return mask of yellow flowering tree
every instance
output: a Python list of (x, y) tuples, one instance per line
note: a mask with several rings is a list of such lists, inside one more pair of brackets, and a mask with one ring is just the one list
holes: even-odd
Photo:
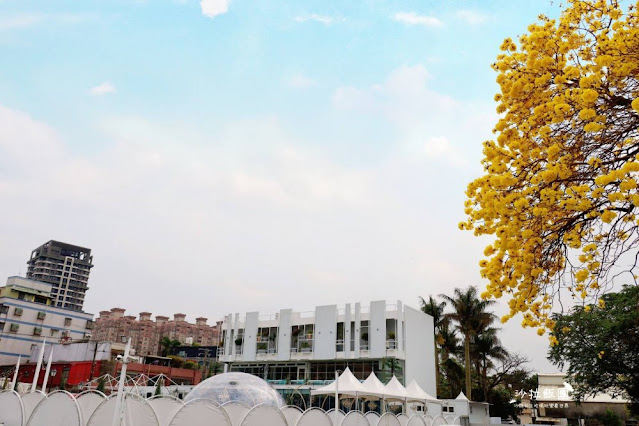
[(633, 280), (639, 242), (639, 221), (636, 215), (639, 204), (639, 16), (636, 5), (625, 9), (615, 0), (570, 0), (557, 21), (541, 16), (517, 42), (505, 39), (494, 67), (501, 92), (495, 96), (501, 117), (494, 129), (496, 139), (484, 142), (484, 175), (469, 184), (465, 209), (468, 218), (459, 228), (475, 231), (475, 235), (492, 235), (494, 240), (485, 250), (485, 259), (480, 262), (481, 275), (489, 281), (483, 298), (508, 296), (510, 311), (501, 321), (523, 313), (523, 327), (538, 327), (539, 335), (555, 326), (550, 314), (559, 292), (567, 289), (588, 304), (609, 286), (613, 275), (620, 273), (620, 265)]

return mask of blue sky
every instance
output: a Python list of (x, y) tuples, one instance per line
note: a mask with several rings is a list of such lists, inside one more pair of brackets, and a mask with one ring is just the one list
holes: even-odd
[[(93, 312), (119, 306), (134, 314), (147, 309), (155, 314), (185, 313), (191, 318), (202, 315), (215, 319), (229, 312), (275, 311), (281, 308), (308, 309), (316, 305), (395, 298), (417, 306), (417, 297), (446, 292), (470, 284), (482, 285), (477, 266), (485, 242), (459, 230), (466, 184), (480, 173), (481, 143), (490, 136), (495, 120), (495, 74), (490, 68), (503, 38), (521, 35), (538, 14), (557, 15), (557, 2), (545, 1), (294, 1), (190, 0), (176, 1), (0, 1), (0, 236), (0, 278), (24, 272), (29, 251), (50, 238), (92, 247), (96, 259), (85, 309)], [(524, 347), (537, 369), (553, 370), (544, 359), (546, 340), (520, 328), (518, 319), (504, 326), (504, 343), (513, 348)], [(521, 344), (537, 342), (531, 350)]]

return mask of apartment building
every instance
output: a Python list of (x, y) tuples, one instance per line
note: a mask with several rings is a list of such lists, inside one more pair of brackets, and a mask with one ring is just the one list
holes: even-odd
[(21, 277), (9, 277), (5, 286), (0, 288), (0, 365), (14, 364), (20, 356), (23, 363), (28, 360), (32, 347), (40, 343), (46, 338), (49, 342), (53, 341), (62, 342), (89, 338), (93, 327), (93, 314), (64, 309), (55, 306), (55, 298), (51, 291), (53, 286), (47, 283), (36, 281)]
[(414, 379), (429, 394), (435, 395), (434, 325), (432, 317), (401, 302), (374, 301), (369, 304), (353, 303), (340, 307), (336, 305), (320, 306), (309, 312), (296, 312), (291, 309), (283, 309), (273, 315), (262, 315), (258, 312), (249, 312), (244, 315), (238, 313), (226, 315), (222, 325), (222, 342), (218, 352), (219, 361), (225, 363), (226, 371), (239, 371), (254, 374), (277, 384), (320, 382), (334, 379), (336, 370), (343, 370), (348, 366), (358, 379), (364, 380), (372, 371), (382, 377), (395, 374), (405, 385)]
[(88, 282), (90, 270), (93, 266), (93, 259), (90, 249), (57, 241), (51, 240), (32, 251), (28, 264), (27, 278), (52, 284), (51, 294), (53, 298), (54, 306), (82, 312), (85, 295), (88, 288)]
[(139, 318), (133, 315), (125, 315), (125, 309), (119, 308), (113, 308), (109, 311), (100, 311), (91, 340), (104, 341), (121, 341), (131, 336), (132, 346), (138, 355), (160, 355), (162, 350), (160, 342), (164, 337), (178, 341), (182, 344), (206, 346), (214, 346), (218, 344), (221, 321), (215, 325), (207, 325), (208, 319), (204, 317), (197, 317), (194, 323), (189, 323), (186, 319), (186, 314), (176, 313), (171, 321), (168, 316), (158, 315), (152, 320), (152, 312), (139, 312)]

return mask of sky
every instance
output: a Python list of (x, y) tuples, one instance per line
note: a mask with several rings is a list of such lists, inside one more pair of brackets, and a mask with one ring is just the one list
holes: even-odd
[[(187, 321), (203, 315), (212, 322), (228, 313), (256, 311), (268, 314), (287, 308), (306, 312), (319, 305), (396, 299), (418, 308), (420, 298), (474, 285), (485, 286), (477, 267), (487, 240), (459, 230), (467, 183), (481, 174), (481, 147), (497, 120), (493, 98), (498, 89), (492, 65), (504, 38), (520, 36), (539, 14), (558, 15), (557, 1), (428, 0), (406, 1), (145, 0), (60, 1), (0, 0), (0, 280), (25, 273), (30, 251), (52, 238), (93, 249), (94, 262), (84, 308), (93, 313), (119, 306), (134, 315), (145, 310), (157, 315), (187, 314)], [(557, 371), (546, 359), (547, 338), (521, 328), (518, 316), (502, 327), (502, 341), (507, 348), (531, 358), (530, 369), (546, 372)], [(497, 314), (505, 312), (503, 301), (495, 307)]]

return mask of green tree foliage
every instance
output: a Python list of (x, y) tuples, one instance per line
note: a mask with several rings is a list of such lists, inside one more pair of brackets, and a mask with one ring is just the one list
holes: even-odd
[(96, 390), (100, 392), (105, 393), (105, 389), (106, 381), (104, 377), (101, 377), (98, 382)]
[(163, 337), (159, 342), (162, 349), (162, 355), (164, 356), (173, 355), (176, 347), (180, 346), (181, 344), (179, 340), (173, 340), (167, 337)]
[(624, 396), (633, 402), (634, 412), (638, 412), (639, 406), (639, 286), (624, 286), (620, 292), (602, 295), (602, 301), (596, 305), (579, 306), (572, 308), (568, 314), (554, 316), (556, 326), (552, 334), (556, 339), (556, 343), (549, 351), (549, 360), (560, 367), (568, 366), (566, 373), (570, 376), (574, 388), (573, 397), (578, 399), (601, 392)]
[(504, 361), (508, 356), (508, 352), (502, 345), (500, 340), (497, 335), (498, 328), (489, 327), (484, 330), (480, 330), (473, 337), (471, 341), (471, 357), (474, 358), (480, 387), (484, 401), (489, 401), (489, 390), (488, 375), (489, 369), (493, 367), (495, 361)]
[[(468, 289), (456, 289), (452, 297), (441, 296), (445, 301), (440, 301), (431, 296), (427, 299), (420, 298), (421, 310), (433, 317), (435, 326), (436, 356), (439, 374), (438, 398), (455, 398), (463, 389), (465, 385), (470, 384), (470, 393), (466, 387), (467, 396), (472, 399), (488, 401), (491, 405), (491, 413), (498, 417), (517, 419), (519, 410), (515, 402), (517, 390), (523, 389), (527, 392), (538, 387), (524, 366), (528, 361), (525, 357), (507, 352), (498, 337), (499, 329), (492, 326), (496, 318), (488, 309), (492, 302), (483, 302), (478, 296), (476, 290), (472, 287)], [(468, 348), (469, 356), (465, 353), (466, 334), (470, 337)], [(469, 367), (464, 368), (465, 360), (469, 360)], [(446, 306), (452, 307), (452, 312), (446, 312)], [(460, 342), (460, 334), (463, 338), (464, 344)], [(470, 373), (470, 379), (466, 378), (466, 373)]]
[(190, 369), (195, 370), (199, 369), (199, 364), (193, 361), (188, 360), (184, 362), (182, 368)]
[(464, 338), (465, 382), (467, 397), (472, 397), (471, 366), (471, 355), (470, 351), (471, 339), (492, 324), (496, 318), (493, 313), (486, 310), (496, 302), (489, 300), (483, 300), (478, 297), (477, 287), (470, 286), (466, 289), (455, 288), (453, 297), (446, 295), (439, 295), (453, 308), (452, 312), (445, 314), (446, 318), (454, 323), (456, 328)]
[(617, 414), (613, 411), (609, 409), (607, 409), (600, 418), (601, 423), (605, 426), (622, 426), (622, 421)]
[(184, 359), (178, 356), (173, 355), (169, 355), (169, 357), (171, 360), (171, 367), (178, 368), (182, 368), (182, 367), (184, 363)]
[(505, 419), (510, 418), (518, 422), (518, 417), (521, 413), (522, 409), (517, 405), (512, 403), (513, 397), (513, 392), (505, 387), (501, 386), (490, 390), (490, 396), (491, 404), (489, 407), (490, 416), (503, 418)]
[(156, 384), (156, 388), (154, 394), (155, 395), (161, 395), (162, 393), (162, 385), (163, 377), (159, 377), (157, 380)]
[(382, 381), (386, 382), (390, 381), (390, 379), (400, 371), (402, 370), (401, 364), (396, 358), (392, 357), (383, 357), (381, 364), (381, 372), (383, 377)]

